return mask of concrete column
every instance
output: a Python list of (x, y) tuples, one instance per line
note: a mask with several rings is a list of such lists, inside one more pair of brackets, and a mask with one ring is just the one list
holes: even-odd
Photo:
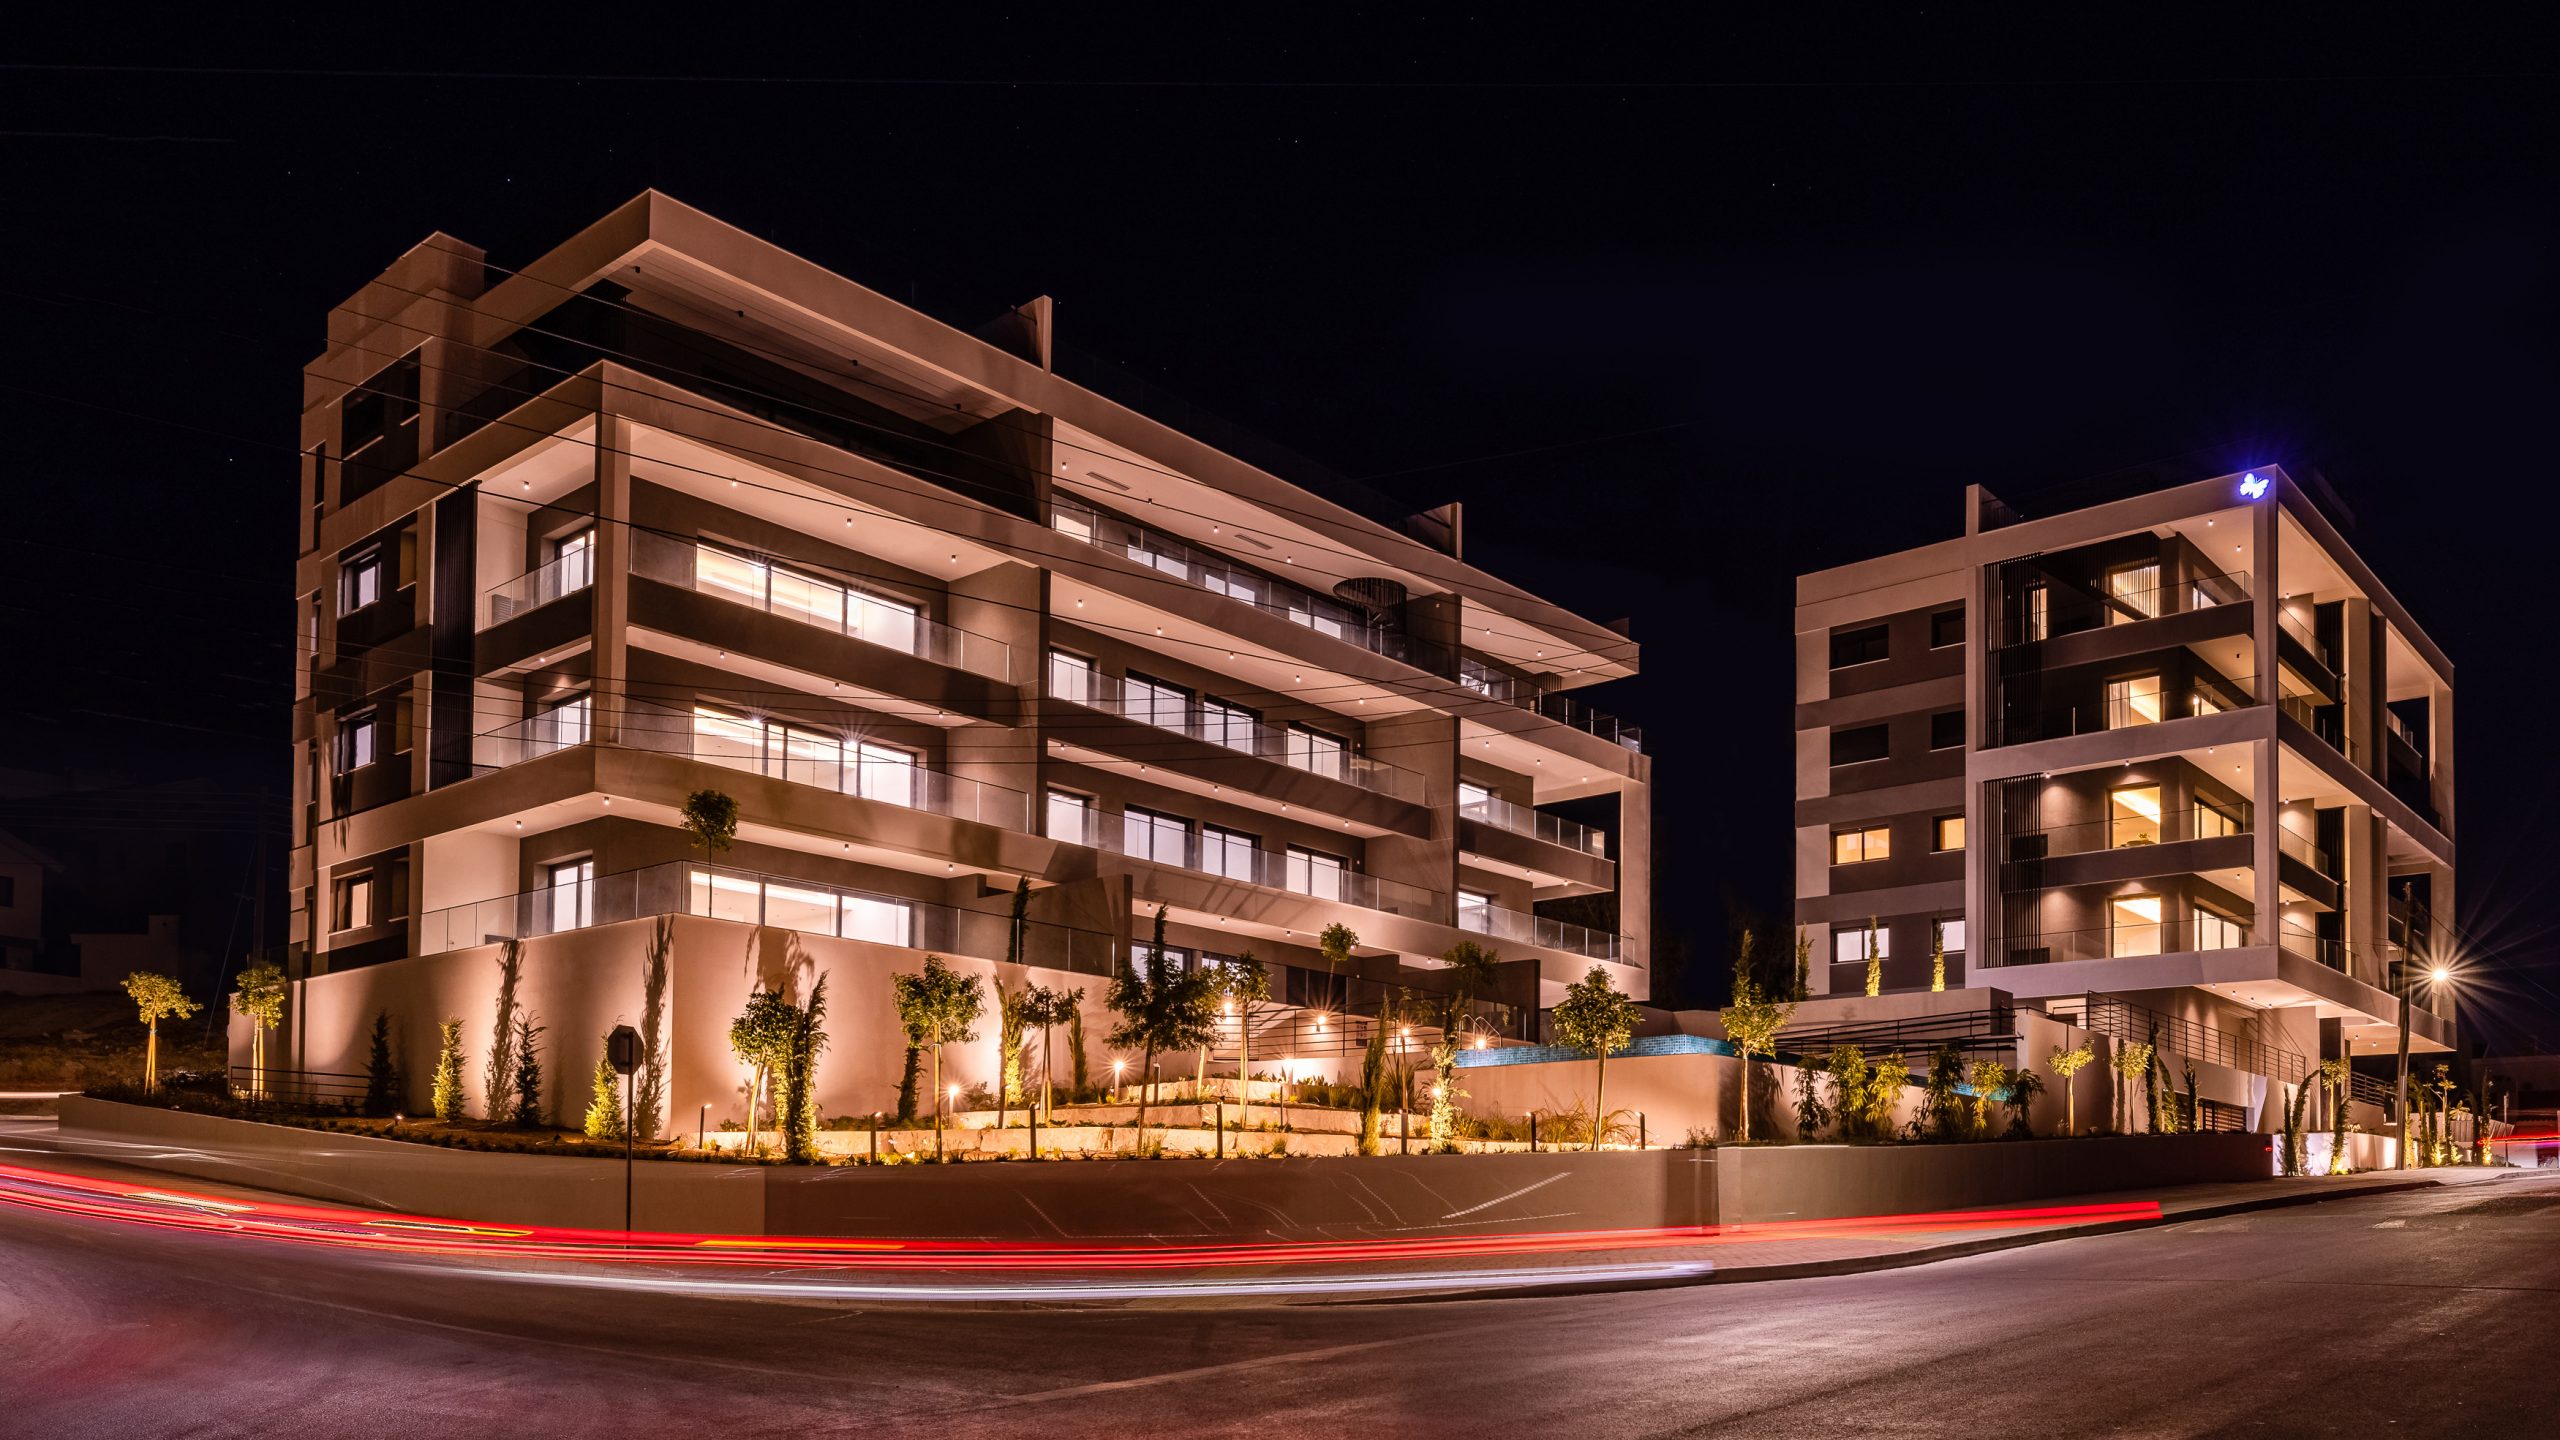
[(1645, 967), (1645, 988), (1638, 1000), (1652, 997), (1651, 896), (1654, 849), (1652, 841), (1653, 822), (1649, 756), (1638, 759), (1645, 781), (1619, 791), (1619, 832), (1610, 838), (1616, 854), (1622, 960)]
[[(2254, 945), (2275, 946), (2281, 943), (2278, 822), (2280, 803), (2280, 742), (2271, 739), (2251, 742), (2253, 754), (2253, 918), (2250, 937)], [(2253, 699), (2262, 706), (2275, 707), (2281, 695), (2278, 655), (2279, 614), (2282, 592), (2278, 570), (2281, 510), (2271, 499), (2257, 503), (2250, 511), (2253, 572), (2251, 577), (2254, 660)], [(2276, 733), (2276, 721), (2271, 714), (2268, 733)]]
[(2380, 657), (2388, 654), (2369, 600), (2351, 596), (2343, 602), (2341, 621), (2342, 654), (2340, 660), (2343, 726), (2346, 749), (2352, 763), (2378, 776), (2381, 772), (2382, 758), (2384, 676)]
[(613, 744), (623, 738), (623, 713), (629, 704), (627, 635), (633, 515), (629, 455), (632, 428), (624, 418), (600, 413), (596, 416), (594, 452), (596, 543), (592, 644), (590, 673), (594, 695), (593, 733), (596, 740)]
[(2383, 821), (2364, 804), (2350, 803), (2343, 807), (2342, 830), (2344, 852), (2340, 868), (2344, 889), (2344, 935), (2348, 950), (2346, 974), (2380, 988), (2387, 982), (2382, 948), (2388, 936), (2387, 850)]

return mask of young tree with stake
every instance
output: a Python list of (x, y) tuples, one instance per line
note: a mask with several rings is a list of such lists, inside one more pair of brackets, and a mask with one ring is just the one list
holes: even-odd
[(948, 1044), (974, 1042), (977, 1038), (974, 1028), (986, 1005), (979, 977), (955, 971), (937, 955), (928, 955), (921, 972), (891, 977), (902, 1028), (931, 1048), (937, 1146), (944, 1123), (944, 1049)]
[(244, 969), (230, 998), (234, 1012), (246, 1016), (252, 1024), (251, 1096), (264, 1098), (264, 1061), (266, 1033), (280, 1025), (286, 998), (286, 981), (282, 970), (272, 964), (263, 962)]
[(1605, 1106), (1605, 1062), (1609, 1053), (1624, 1048), (1634, 1032), (1637, 1016), (1633, 1002), (1616, 990), (1605, 968), (1594, 964), (1583, 979), (1569, 985), (1564, 1000), (1555, 1007), (1552, 1018), (1556, 1034), (1566, 1046), (1595, 1058), (1595, 1106), (1589, 1149), (1596, 1150), (1608, 1127)]
[(136, 1006), (138, 1018), (146, 1027), (146, 1049), (142, 1088), (149, 1092), (157, 1089), (157, 1025), (163, 1019), (184, 1019), (198, 1013), (201, 1007), (186, 995), (172, 978), (156, 972), (136, 971), (126, 977), (121, 986)]
[(1107, 1037), (1113, 1046), (1142, 1051), (1137, 1125), (1143, 1140), (1156, 1056), (1204, 1045), (1214, 1039), (1214, 1002), (1205, 973), (1196, 967), (1169, 964), (1164, 939), (1166, 911), (1161, 905), (1155, 917), (1153, 938), (1145, 966), (1128, 968), (1113, 978), (1106, 992), (1106, 1003), (1123, 1018)]
[(1765, 995), (1752, 969), (1753, 935), (1744, 930), (1734, 964), (1733, 1003), (1720, 1013), (1728, 1039), (1735, 1046), (1741, 1058), (1740, 1139), (1744, 1144), (1751, 1140), (1750, 1068), (1754, 1055), (1774, 1055), (1774, 1041), (1792, 1019), (1795, 1006), (1776, 1002)]

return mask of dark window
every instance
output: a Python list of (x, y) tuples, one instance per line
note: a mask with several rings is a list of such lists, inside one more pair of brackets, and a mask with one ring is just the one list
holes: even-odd
[(0, 876), (0, 908), (11, 908), (16, 905), (15, 894), (15, 876)]
[(1830, 640), (1830, 666), (1835, 669), (1875, 662), (1889, 658), (1889, 626), (1878, 624), (1851, 630), (1834, 630)]
[(1961, 645), (1965, 639), (1964, 611), (1960, 608), (1933, 613), (1930, 623), (1930, 643), (1933, 649)]
[(1831, 735), (1830, 764), (1838, 766), (1885, 759), (1890, 752), (1889, 731), (1887, 725), (1877, 724), (1851, 729), (1834, 729)]
[(1930, 718), (1931, 750), (1941, 750), (1962, 747), (1965, 743), (1965, 712), (1961, 710), (1934, 713)]

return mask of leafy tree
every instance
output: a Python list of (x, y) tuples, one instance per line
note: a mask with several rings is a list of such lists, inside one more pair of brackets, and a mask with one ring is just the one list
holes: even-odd
[(157, 1089), (157, 1025), (163, 1019), (185, 1019), (197, 1013), (201, 1007), (186, 995), (173, 978), (155, 972), (137, 971), (125, 977), (122, 987), (136, 1006), (139, 1021), (145, 1025), (147, 1034), (143, 1086), (146, 1091)]
[(681, 822), (691, 845), (701, 851), (708, 860), (729, 850), (734, 844), (740, 817), (738, 801), (717, 789), (702, 789), (688, 794), (680, 809)]
[(1789, 999), (1794, 1003), (1802, 1003), (1810, 999), (1809, 981), (1810, 977), (1810, 941), (1804, 926), (1799, 925), (1795, 938), (1793, 983)]
[(2072, 1078), (2094, 1060), (2093, 1042), (2085, 1041), (2076, 1047), (2070, 1048), (2055, 1047), (2048, 1057), (2048, 1067), (2062, 1084), (2066, 1095), (2066, 1135), (2076, 1135), (2076, 1089)]
[(231, 996), (232, 1009), (252, 1022), (251, 1095), (264, 1097), (264, 1062), (266, 1033), (280, 1025), (286, 998), (286, 980), (283, 972), (271, 963), (262, 962), (244, 969)]
[(900, 1027), (905, 1040), (904, 1055), (898, 1092), (896, 1117), (901, 1125), (912, 1125), (916, 1117), (916, 1105), (925, 1039), (924, 1033), (910, 1022), (905, 1007), (900, 1005)]
[(1906, 1058), (1902, 1052), (1895, 1050), (1881, 1059), (1870, 1070), (1864, 1096), (1864, 1122), (1868, 1133), (1878, 1138), (1886, 1138), (1891, 1132), (1893, 1114), (1910, 1079)]
[(824, 1029), (827, 977), (822, 974), (813, 985), (807, 1005), (797, 1008), (784, 1059), (778, 1111), (787, 1158), (804, 1164), (816, 1160), (817, 1108), (815, 1098), (815, 1072), (818, 1058), (829, 1040)]
[(1053, 1114), (1052, 1087), (1055, 1069), (1052, 1033), (1055, 1026), (1077, 1023), (1084, 991), (1081, 987), (1071, 991), (1032, 986), (1027, 997), (1026, 1023), (1039, 1031), (1041, 1038), (1041, 1084), (1039, 1102), (1043, 1117)]
[(1883, 958), (1875, 943), (1877, 920), (1872, 915), (1863, 940), (1866, 967), (1865, 982), (1865, 994), (1870, 998), (1880, 996)]
[(2343, 1056), (2323, 1061), (2320, 1067), (2321, 1078), (2329, 1088), (2332, 1123), (2330, 1173), (2340, 1175), (2351, 1173), (2352, 1167), (2348, 1162), (2346, 1141), (2352, 1082), (2351, 1062)]
[(1811, 1056), (1800, 1056), (1796, 1066), (1797, 1097), (1795, 1103), (1799, 1140), (1809, 1142), (1817, 1138), (1821, 1130), (1831, 1122), (1831, 1110), (1824, 1103), (1817, 1089), (1817, 1080), (1821, 1072)]
[(1363, 1057), (1361, 1126), (1358, 1148), (1361, 1155), (1375, 1155), (1381, 1152), (1383, 1107), (1388, 1085), (1388, 1032), (1398, 1024), (1396, 997), (1392, 993), (1383, 1001)]
[(2124, 1043), (2117, 1046), (2111, 1058), (2111, 1067), (2119, 1078), (2114, 1092), (2116, 1116), (2114, 1126), (2118, 1133), (2130, 1133), (2132, 1129), (2132, 1098), (2129, 1086), (2133, 1078), (2149, 1073), (2154, 1048), (2148, 1043), (2138, 1044)]
[(1977, 1139), (1989, 1138), (1989, 1118), (1991, 1109), (2008, 1091), (2014, 1080), (2012, 1073), (2006, 1065), (1997, 1059), (1975, 1059), (1967, 1065), (1967, 1081), (1973, 1090), (1971, 1134)]
[(1107, 1037), (1112, 1046), (1142, 1051), (1137, 1125), (1143, 1139), (1156, 1055), (1204, 1045), (1214, 1040), (1214, 1001), (1205, 971), (1195, 966), (1176, 966), (1169, 963), (1164, 940), (1166, 910), (1160, 905), (1155, 918), (1153, 937), (1145, 965), (1126, 968), (1112, 979), (1106, 991), (1106, 1004), (1123, 1018)]
[(1220, 966), (1215, 979), (1224, 1001), (1234, 1006), (1238, 1027), (1238, 1084), (1242, 1125), (1250, 1125), (1250, 1044), (1254, 1021), (1254, 1006), (1269, 1000), (1271, 994), (1268, 973), (1255, 955), (1249, 949)]
[(802, 1018), (800, 1009), (778, 990), (760, 989), (750, 994), (741, 1013), (733, 1021), (728, 1034), (734, 1056), (750, 1070), (750, 1090), (746, 1115), (750, 1150), (761, 1152), (761, 1120), (765, 1100), (773, 1094), (773, 1077), (789, 1058), (792, 1039)]
[(439, 1025), (439, 1055), (434, 1073), (431, 1100), (434, 1115), (440, 1121), (448, 1122), (460, 1118), (463, 1110), (461, 1037), (462, 1023), (459, 1018), (448, 1018)]
[(1843, 1138), (1870, 1138), (1866, 1122), (1868, 1090), (1871, 1082), (1871, 1069), (1862, 1049), (1854, 1045), (1842, 1044), (1835, 1047), (1828, 1058), (1826, 1069), (1833, 1088), (1832, 1103), (1837, 1115)]
[(932, 1050), (936, 1132), (944, 1128), (943, 1099), (944, 1050), (948, 1044), (973, 1042), (978, 1038), (973, 1028), (984, 1011), (985, 1001), (978, 976), (955, 971), (937, 955), (928, 955), (920, 973), (893, 975), (892, 983), (902, 1028)]
[(2007, 1101), (2013, 1115), (2005, 1134), (2007, 1138), (2033, 1138), (2029, 1117), (2029, 1107), (2034, 1097), (2044, 1090), (2043, 1079), (2030, 1069), (2021, 1066), (2011, 1077), (2007, 1089)]
[(1753, 935), (1747, 928), (1742, 934), (1734, 965), (1733, 1003), (1720, 1013), (1727, 1037), (1741, 1054), (1740, 1139), (1747, 1144), (1750, 1139), (1751, 1102), (1750, 1078), (1752, 1058), (1757, 1055), (1775, 1055), (1774, 1040), (1792, 1019), (1795, 1006), (1778, 1003), (1765, 996), (1751, 967)]
[(1027, 1034), (1032, 1022), (1031, 1006), (1035, 988), (1027, 980), (1008, 989), (1000, 972), (991, 979), (998, 1015), (999, 1079), (997, 1090), (999, 1131), (1004, 1128), (1008, 1107), (1025, 1103), (1023, 1063)]
[(525, 1128), (538, 1127), (544, 1123), (541, 1095), (542, 1073), (537, 1047), (538, 1036), (544, 1032), (544, 1027), (534, 1025), (530, 1012), (518, 1010), (514, 1032), (514, 1125)]
[(1961, 1052), (1952, 1044), (1945, 1044), (1933, 1054), (1921, 1109), (1911, 1122), (1911, 1132), (1915, 1138), (1933, 1130), (1937, 1138), (1951, 1140), (1959, 1137), (1964, 1127), (1964, 1103), (1958, 1089), (1964, 1077), (1964, 1062)]
[(387, 1011), (378, 1011), (371, 1030), (367, 1071), (366, 1114), (376, 1117), (396, 1113), (400, 1102), (399, 1084), (394, 1064), (390, 1034), (391, 1025)]
[(608, 1058), (600, 1057), (593, 1076), (591, 1101), (583, 1120), (583, 1132), (590, 1140), (607, 1141), (622, 1139), (625, 1126), (619, 1079)]
[(1596, 1059), (1593, 1131), (1588, 1149), (1596, 1149), (1608, 1127), (1605, 1105), (1605, 1062), (1608, 1054), (1625, 1047), (1635, 1031), (1636, 1013), (1633, 1003), (1615, 988), (1605, 968), (1594, 965), (1582, 980), (1569, 984), (1563, 1001), (1556, 1006), (1551, 1017), (1557, 1036), (1566, 1046)]

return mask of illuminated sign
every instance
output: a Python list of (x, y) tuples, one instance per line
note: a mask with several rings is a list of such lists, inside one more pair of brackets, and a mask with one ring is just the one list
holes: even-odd
[(2244, 476), (2239, 488), (2240, 497), (2245, 500), (2256, 500), (2265, 496), (2269, 488), (2269, 481), (2251, 472)]

